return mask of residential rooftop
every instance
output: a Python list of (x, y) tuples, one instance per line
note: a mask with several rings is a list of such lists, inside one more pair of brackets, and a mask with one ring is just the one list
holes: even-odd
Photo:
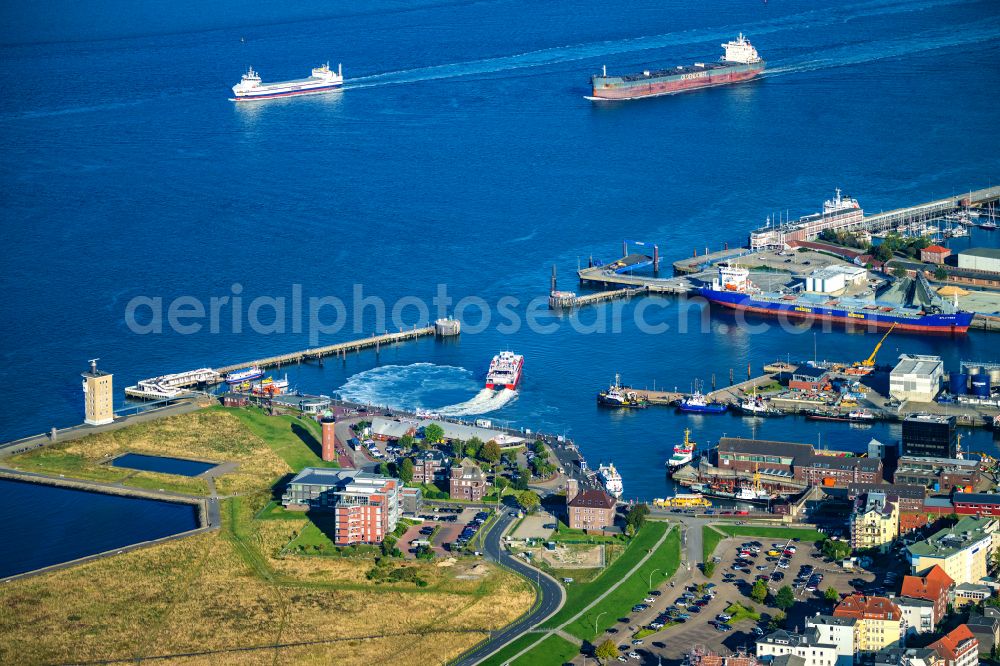
[(992, 531), (991, 527), (995, 527), (994, 519), (984, 517), (966, 516), (961, 519), (954, 526), (940, 530), (927, 539), (907, 546), (910, 555), (920, 557), (949, 557), (988, 537)]

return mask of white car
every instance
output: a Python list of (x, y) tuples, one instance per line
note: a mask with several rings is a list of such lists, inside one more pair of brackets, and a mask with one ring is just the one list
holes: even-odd
[(653, 604), (656, 600), (655, 598), (650, 596), (651, 597), (648, 597), (644, 598), (644, 602), (648, 604)]
[(629, 658), (637, 660), (640, 659), (640, 655), (636, 652), (632, 651), (628, 653)]

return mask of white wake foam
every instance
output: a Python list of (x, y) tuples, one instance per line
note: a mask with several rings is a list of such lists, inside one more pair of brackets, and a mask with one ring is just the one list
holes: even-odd
[(445, 416), (471, 416), (485, 414), (500, 409), (517, 398), (517, 391), (506, 389), (498, 391), (482, 388), (467, 400), (438, 408), (445, 401), (473, 393), (481, 385), (472, 372), (464, 368), (423, 362), (407, 365), (386, 365), (363, 371), (349, 377), (337, 392), (342, 399), (357, 403), (384, 406), (411, 411), (426, 410)]
[(443, 416), (465, 416), (480, 415), (495, 411), (503, 407), (517, 398), (518, 394), (516, 390), (504, 389), (497, 391), (484, 388), (472, 398), (464, 402), (441, 408), (437, 412)]

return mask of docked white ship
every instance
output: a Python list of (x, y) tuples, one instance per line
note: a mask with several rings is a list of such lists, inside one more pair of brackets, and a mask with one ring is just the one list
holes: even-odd
[(311, 76), (307, 78), (273, 83), (263, 83), (260, 74), (251, 67), (238, 84), (232, 87), (234, 96), (231, 101), (251, 101), (329, 92), (341, 88), (343, 84), (342, 67), (338, 65), (338, 71), (331, 70), (328, 63), (312, 69)]
[(604, 485), (607, 492), (617, 499), (622, 495), (623, 491), (622, 479), (612, 462), (607, 465), (600, 465), (597, 471), (598, 477)]

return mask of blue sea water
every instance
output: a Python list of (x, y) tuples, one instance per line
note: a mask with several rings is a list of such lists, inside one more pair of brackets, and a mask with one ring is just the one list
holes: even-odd
[(185, 476), (196, 476), (216, 466), (216, 463), (208, 463), (199, 461), (159, 456), (154, 456), (131, 453), (127, 453), (113, 460), (111, 465), (117, 467)]
[[(0, 438), (10, 439), (83, 419), (78, 371), (96, 356), (120, 389), (142, 377), (257, 358), (393, 328), (391, 310), (405, 296), (429, 303), (443, 284), (453, 299), (479, 296), (495, 307), (508, 296), (523, 323), (529, 302), (546, 293), (553, 263), (567, 288), (580, 261), (616, 258), (624, 239), (655, 242), (668, 261), (739, 243), (770, 214), (814, 212), (840, 186), (870, 210), (888, 209), (986, 186), (1000, 175), (1000, 130), (995, 95), (1000, 79), (1000, 7), (990, 0), (929, 0), (650, 2), (360, 2), (341, 9), (322, 3), (133, 3), (105, 0), (95, 3), (4, 4), (0, 9), (0, 187), (3, 194), (1, 282), (8, 320), (0, 330), (0, 381), (9, 388), (0, 411)], [(858, 449), (872, 437), (899, 438), (892, 426), (866, 430), (787, 419), (759, 424), (732, 417), (682, 417), (657, 408), (629, 414), (597, 410), (593, 395), (619, 372), (632, 385), (688, 388), (694, 379), (721, 384), (777, 357), (863, 359), (876, 343), (876, 336), (833, 331), (753, 333), (730, 316), (714, 313), (701, 326), (699, 311), (673, 300), (648, 300), (589, 310), (555, 321), (547, 334), (523, 325), (505, 333), (497, 307), (484, 332), (472, 334), (479, 317), (470, 307), (462, 339), (444, 344), (428, 340), (286, 371), (300, 390), (327, 394), (344, 388), (353, 395), (438, 409), (475, 399), (488, 359), (502, 347), (526, 354), (525, 381), (519, 394), (489, 413), (492, 418), (576, 438), (592, 463), (612, 459), (623, 473), (627, 496), (652, 497), (665, 493), (662, 462), (689, 424), (699, 442), (738, 433)], [(768, 73), (757, 82), (626, 104), (595, 104), (584, 99), (591, 73), (632, 71), (718, 57), (720, 44), (743, 30), (768, 60)], [(268, 80), (296, 78), (326, 60), (343, 63), (348, 82), (342, 93), (259, 104), (232, 104), (228, 91), (250, 64)], [(260, 295), (291, 300), (299, 288), (303, 298), (334, 296), (346, 301), (343, 330), (313, 337), (286, 312), (283, 332), (251, 332), (246, 309)], [(126, 306), (137, 297), (200, 301), (223, 297), (218, 332), (136, 334), (126, 323)], [(975, 331), (957, 340), (894, 333), (881, 351), (884, 362), (900, 352), (940, 353), (953, 368), (960, 358), (998, 359), (999, 337)], [(356, 288), (386, 301), (390, 320), (379, 325), (373, 305), (355, 317)], [(1000, 245), (1000, 233), (978, 232), (953, 246)], [(649, 322), (669, 324), (667, 332), (647, 334), (635, 322), (637, 311)], [(240, 331), (231, 324), (232, 297), (243, 299)], [(986, 432), (968, 437), (969, 448), (994, 447)], [(418, 323), (419, 307), (401, 308), (404, 325)]]
[(0, 540), (0, 578), (149, 540), (156, 539), (194, 529), (198, 526), (197, 509), (191, 505), (117, 496), (5, 479), (0, 479), (0, 518), (8, 531), (8, 537)]

